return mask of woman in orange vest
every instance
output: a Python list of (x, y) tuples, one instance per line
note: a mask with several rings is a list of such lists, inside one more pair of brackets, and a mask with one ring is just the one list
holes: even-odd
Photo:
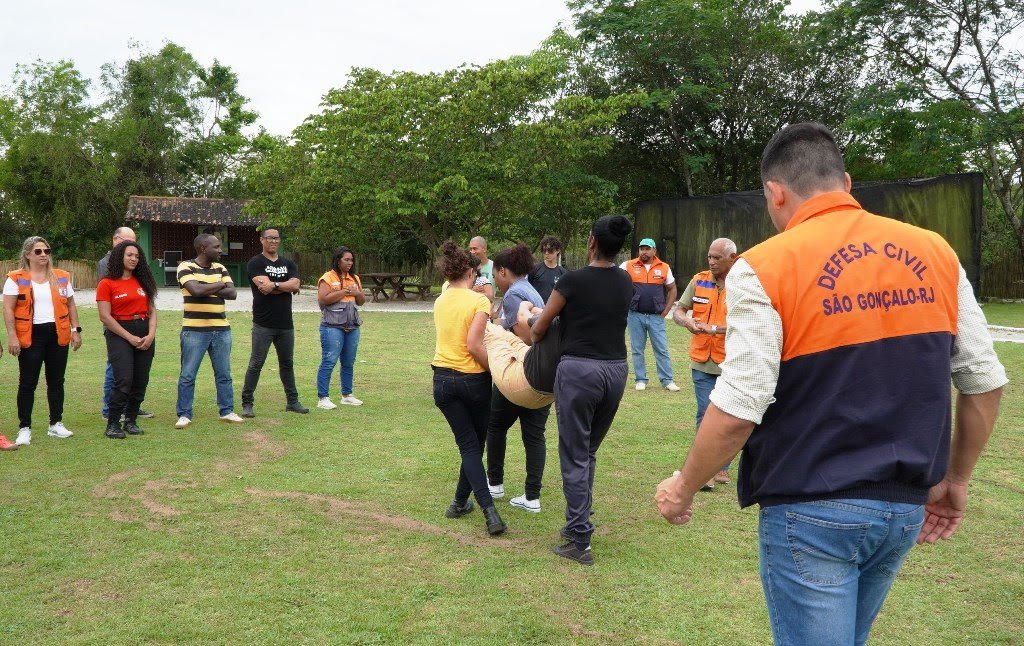
[(16, 445), (31, 444), (31, 418), (40, 369), (45, 365), (49, 411), (49, 436), (64, 439), (74, 435), (62, 422), (64, 399), (64, 380), (69, 346), (77, 351), (81, 345), (81, 329), (69, 273), (53, 267), (50, 245), (42, 237), (32, 236), (24, 241), (20, 269), (8, 273), (3, 289), (4, 318), (7, 330), (9, 352), (19, 360), (19, 384), (17, 398), (19, 429)]
[(318, 408), (330, 410), (337, 408), (330, 398), (330, 382), (334, 367), (340, 360), (340, 404), (357, 406), (364, 403), (353, 395), (354, 368), (360, 336), (361, 318), (356, 307), (366, 303), (359, 276), (354, 273), (355, 265), (354, 252), (342, 245), (335, 251), (330, 269), (318, 279), (318, 300), (322, 314), (320, 333), (322, 360), (317, 372)]

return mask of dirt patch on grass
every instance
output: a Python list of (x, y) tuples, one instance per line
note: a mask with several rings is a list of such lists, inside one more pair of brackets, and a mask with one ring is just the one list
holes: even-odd
[[(330, 496), (297, 492), (270, 491), (247, 488), (247, 493), (261, 499), (296, 500), (309, 503), (324, 509), (329, 516), (343, 516), (361, 521), (368, 521), (378, 526), (382, 525), (392, 527), (401, 531), (414, 532), (450, 538), (461, 544), (476, 547), (499, 547), (507, 549), (521, 549), (526, 547), (508, 539), (467, 535), (402, 515), (390, 514), (377, 510), (364, 503)], [(483, 525), (478, 523), (478, 528), (483, 532)]]
[(112, 474), (105, 482), (95, 485), (93, 489), (93, 498), (113, 498), (118, 497), (118, 485), (123, 483), (132, 478), (143, 473), (143, 469), (135, 469), (131, 470)]

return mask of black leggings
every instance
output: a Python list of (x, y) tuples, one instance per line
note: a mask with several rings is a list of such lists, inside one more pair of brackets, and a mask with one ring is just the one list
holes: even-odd
[(69, 345), (62, 346), (58, 343), (55, 323), (33, 324), (31, 346), (22, 348), (18, 356), (19, 368), (19, 384), (17, 396), (17, 405), (20, 428), (30, 428), (34, 402), (35, 391), (39, 380), (40, 370), (45, 364), (45, 376), (47, 384), (47, 396), (49, 407), (49, 425), (62, 421), (64, 402), (64, 382), (69, 350)]
[[(114, 382), (110, 392), (108, 422), (118, 423), (123, 413), (126, 422), (134, 423), (146, 392), (155, 351), (155, 341), (146, 351), (138, 350), (127, 341), (109, 330), (104, 330), (109, 362), (113, 372)], [(141, 319), (118, 322), (122, 327), (135, 336), (143, 337), (148, 334), (148, 321)]]

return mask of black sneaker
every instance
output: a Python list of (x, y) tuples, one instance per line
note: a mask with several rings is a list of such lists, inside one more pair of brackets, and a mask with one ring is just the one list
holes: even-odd
[(469, 514), (473, 508), (473, 504), (471, 500), (467, 499), (464, 504), (459, 505), (458, 501), (453, 501), (446, 510), (445, 515), (448, 518), (458, 518)]
[(253, 404), (244, 404), (242, 408), (241, 417), (248, 418), (255, 418), (254, 408)]
[(141, 435), (145, 432), (134, 422), (129, 422), (125, 421), (122, 426), (122, 430), (125, 434), (130, 435)]
[(137, 413), (137, 417), (149, 419), (155, 417), (154, 413), (145, 410), (140, 408)]
[(574, 541), (569, 541), (564, 544), (554, 546), (553, 551), (556, 555), (573, 560), (584, 565), (594, 565), (594, 556), (591, 549), (579, 550)]
[(293, 412), (301, 414), (307, 414), (310, 410), (299, 402), (295, 401), (296, 402), (291, 402), (286, 405), (286, 411)]
[(111, 439), (125, 439), (126, 435), (123, 431), (118, 424), (112, 422), (108, 422), (105, 432), (105, 436)]

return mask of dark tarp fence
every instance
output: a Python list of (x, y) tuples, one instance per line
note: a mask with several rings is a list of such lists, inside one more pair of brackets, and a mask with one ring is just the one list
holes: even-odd
[[(670, 265), (678, 280), (687, 281), (696, 273), (707, 268), (706, 252), (713, 239), (724, 237), (735, 241), (740, 253), (776, 234), (768, 214), (763, 193), (759, 190), (698, 197), (645, 201), (636, 205), (633, 250), (636, 258), (639, 239), (650, 237), (658, 243), (658, 256)], [(958, 255), (976, 294), (980, 296), (982, 207), (983, 179), (981, 173), (965, 173), (922, 179), (854, 183), (852, 193), (866, 211), (896, 219), (937, 232), (945, 238)]]

